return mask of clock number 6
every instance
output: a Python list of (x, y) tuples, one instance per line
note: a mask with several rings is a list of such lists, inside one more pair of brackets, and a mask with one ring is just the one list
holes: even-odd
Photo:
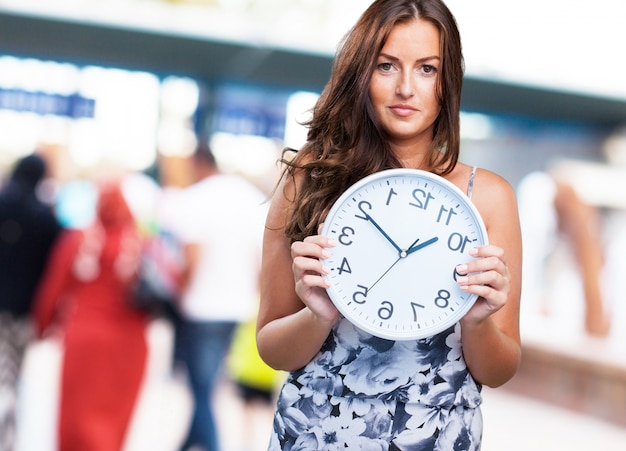
[(381, 302), (382, 307), (378, 310), (378, 314), (381, 319), (383, 320), (387, 320), (392, 316), (393, 312), (393, 304), (387, 301), (382, 301), (384, 302)]

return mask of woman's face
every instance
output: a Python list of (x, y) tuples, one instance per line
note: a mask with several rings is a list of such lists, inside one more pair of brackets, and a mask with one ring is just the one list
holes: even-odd
[(410, 148), (422, 152), (429, 152), (433, 134), (434, 122), (439, 115), (440, 107), (436, 92), (441, 63), (439, 30), (431, 23), (421, 19), (416, 19), (405, 23), (397, 24), (392, 30), (380, 53), (369, 87), (369, 95), (376, 115), (383, 128), (390, 136), (392, 147)]

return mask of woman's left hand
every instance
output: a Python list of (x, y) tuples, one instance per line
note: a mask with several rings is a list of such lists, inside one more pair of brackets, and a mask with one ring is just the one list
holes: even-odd
[(502, 308), (506, 304), (511, 286), (511, 276), (507, 266), (503, 248), (493, 245), (484, 245), (469, 252), (476, 259), (456, 267), (459, 276), (457, 280), (462, 290), (479, 296), (475, 303), (461, 321), (468, 324), (479, 323)]

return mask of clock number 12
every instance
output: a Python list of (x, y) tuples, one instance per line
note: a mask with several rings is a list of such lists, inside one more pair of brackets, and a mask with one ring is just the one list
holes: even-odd
[(429, 201), (434, 199), (434, 196), (430, 192), (428, 193), (421, 189), (415, 189), (412, 193), (413, 198), (416, 202), (410, 202), (409, 205), (425, 210), (428, 208)]

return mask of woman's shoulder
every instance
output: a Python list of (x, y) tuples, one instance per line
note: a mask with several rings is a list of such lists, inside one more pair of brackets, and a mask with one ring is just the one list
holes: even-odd
[(491, 199), (494, 200), (502, 196), (505, 198), (515, 197), (514, 189), (510, 183), (502, 176), (490, 170), (482, 168), (476, 168), (473, 183), (473, 188), (474, 196), (477, 196), (477, 199), (484, 198), (487, 200)]
[(481, 168), (477, 168), (474, 175), (472, 201), (477, 208), (484, 219), (489, 230), (492, 226), (505, 227), (518, 217), (516, 196), (515, 191), (510, 183), (502, 176), (492, 171)]
[(445, 177), (447, 179), (461, 189), (462, 191), (467, 192), (471, 184), (473, 194), (487, 193), (491, 190), (497, 190), (512, 191), (512, 187), (506, 179), (493, 171), (477, 166), (473, 166), (458, 162), (453, 171)]
[(445, 177), (465, 193), (470, 196), (472, 201), (483, 215), (489, 216), (507, 211), (511, 208), (516, 208), (515, 191), (509, 182), (502, 176), (490, 170), (484, 168), (468, 165), (464, 163), (458, 163), (452, 172)]

